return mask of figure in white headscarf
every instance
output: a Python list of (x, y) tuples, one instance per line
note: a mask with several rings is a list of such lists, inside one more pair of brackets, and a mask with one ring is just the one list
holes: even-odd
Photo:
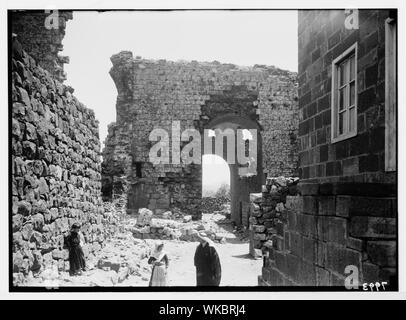
[(206, 234), (202, 232), (203, 233), (198, 233), (198, 238), (200, 243), (196, 249), (194, 258), (194, 262), (196, 269), (196, 276), (197, 286), (219, 286), (221, 279), (221, 266), (219, 257), (215, 248), (214, 244), (210, 238), (208, 238)]
[(167, 271), (169, 263), (168, 257), (165, 251), (163, 250), (164, 244), (162, 241), (156, 243), (154, 252), (153, 252), (148, 261), (148, 263), (153, 265), (152, 272), (149, 284), (149, 286), (167, 286)]

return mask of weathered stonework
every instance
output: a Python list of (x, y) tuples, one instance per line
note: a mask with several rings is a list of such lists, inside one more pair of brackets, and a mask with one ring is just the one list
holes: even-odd
[[(299, 133), (300, 150), (299, 157), (299, 174), (301, 179), (298, 187), (299, 195), (286, 197), (286, 210), (287, 220), (283, 227), (281, 245), (270, 247), (259, 281), (261, 285), (283, 286), (292, 285), (344, 287), (345, 268), (351, 265), (358, 268), (359, 284), (385, 281), (395, 290), (397, 286), (397, 255), (396, 248), (397, 226), (397, 200), (396, 171), (386, 172), (384, 163), (385, 149), (385, 67), (385, 20), (390, 14), (389, 10), (359, 10), (359, 29), (347, 30), (344, 25), (345, 10), (299, 10), (299, 106), (300, 110)], [(355, 137), (332, 143), (331, 138), (331, 89), (332, 61), (356, 42), (358, 47), (357, 73), (358, 85), (358, 129)]]
[(194, 128), (203, 133), (203, 129), (228, 128), (257, 129), (259, 133), (258, 146), (258, 176), (250, 178), (239, 178), (237, 165), (230, 165), (231, 173), (231, 186), (233, 219), (238, 223), (242, 223), (241, 211), (249, 209), (249, 192), (259, 192), (264, 178), (264, 173), (271, 175), (294, 175), (297, 170), (297, 150), (296, 141), (298, 122), (296, 88), (296, 74), (273, 67), (257, 65), (248, 69), (230, 64), (210, 63), (157, 61), (134, 58), (131, 52), (124, 51), (111, 58), (113, 65), (110, 73), (116, 84), (118, 90), (116, 123), (110, 125), (103, 153), (103, 197), (110, 198), (122, 192), (128, 193), (128, 213), (135, 212), (138, 208), (147, 207), (159, 213), (177, 207), (196, 218), (200, 217), (201, 187), (201, 164), (169, 164), (151, 165), (149, 158), (149, 151), (154, 142), (149, 142), (149, 134), (155, 128), (164, 128), (170, 133), (173, 121), (180, 121), (180, 133), (187, 128)]
[(12, 32), (18, 35), (18, 40), (24, 46), (24, 50), (29, 53), (32, 58), (44, 69), (48, 71), (53, 77), (61, 82), (66, 79), (66, 75), (63, 69), (63, 65), (69, 62), (69, 58), (65, 56), (60, 56), (58, 53), (63, 50), (62, 40), (65, 34), (66, 22), (72, 19), (72, 11), (67, 11), (49, 10), (49, 12), (42, 10), (22, 10), (20, 11), (11, 11), (10, 16)]
[(287, 221), (287, 216), (285, 207), (287, 196), (297, 195), (297, 188), (298, 178), (274, 177), (276, 178), (269, 177), (262, 189), (262, 194), (252, 194), (251, 199), (249, 223), (250, 237), (250, 254), (254, 257), (262, 256), (262, 252), (266, 252), (270, 249), (274, 248), (276, 249), (281, 247), (284, 240), (284, 225)]
[(40, 66), (32, 57), (22, 50), (22, 46), (14, 37), (11, 65), (11, 128), (12, 220), (12, 243), (14, 284), (18, 285), (20, 280), (31, 273), (36, 273), (55, 266), (60, 270), (68, 270), (68, 253), (64, 246), (64, 236), (74, 222), (80, 222), (84, 240), (83, 248), (86, 258), (91, 258), (93, 254), (100, 249), (106, 237), (115, 226), (109, 215), (104, 213), (101, 197), (101, 166), (98, 124), (93, 111), (87, 108), (72, 95), (70, 88), (62, 84)]

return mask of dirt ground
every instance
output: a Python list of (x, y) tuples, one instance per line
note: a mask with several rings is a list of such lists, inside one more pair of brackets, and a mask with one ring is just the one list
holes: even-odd
[[(215, 245), (219, 255), (222, 268), (222, 273), (221, 286), (258, 286), (258, 277), (261, 273), (262, 261), (253, 259), (248, 253), (248, 243), (240, 243), (236, 241), (233, 243), (219, 244)], [(168, 241), (165, 245), (168, 253), (171, 258), (171, 264), (169, 270), (169, 286), (194, 286), (196, 282), (195, 275), (195, 268), (193, 264), (194, 251), (198, 244), (194, 242), (186, 243), (177, 243)]]
[[(95, 261), (88, 263), (89, 269), (80, 276), (70, 276), (67, 272), (59, 273), (55, 270), (48, 270), (40, 277), (29, 279), (27, 286), (45, 286), (49, 287), (72, 286), (114, 286), (137, 287), (148, 286), (151, 271), (151, 267), (147, 262), (149, 254), (157, 240), (150, 239), (146, 240), (135, 239), (132, 234), (127, 232), (118, 234), (110, 240), (97, 258), (97, 260), (107, 261), (105, 265), (100, 265)], [(225, 243), (215, 243), (216, 249), (219, 255), (222, 268), (222, 276), (220, 286), (258, 286), (258, 277), (261, 273), (262, 259), (253, 259), (249, 254), (249, 244), (247, 240), (241, 239), (233, 229), (230, 223), (223, 223), (211, 215), (205, 215), (204, 219), (206, 224), (210, 224), (223, 234), (226, 239)], [(168, 286), (195, 286), (196, 282), (194, 262), (194, 255), (198, 242), (191, 242), (176, 240), (164, 240), (164, 247), (170, 260), (168, 271)], [(111, 265), (111, 267), (104, 266)]]

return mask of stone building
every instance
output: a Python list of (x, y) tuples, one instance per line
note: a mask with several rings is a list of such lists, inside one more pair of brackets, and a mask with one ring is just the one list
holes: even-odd
[[(238, 224), (248, 224), (249, 196), (250, 192), (260, 192), (265, 175), (294, 175), (297, 171), (297, 151), (298, 113), (296, 74), (273, 67), (258, 65), (251, 67), (239, 67), (232, 64), (188, 62), (153, 61), (134, 57), (131, 52), (123, 51), (111, 58), (113, 66), (110, 72), (118, 90), (116, 123), (111, 124), (103, 153), (102, 178), (102, 187), (103, 195), (107, 200), (124, 193), (128, 196), (128, 213), (138, 212), (138, 208), (147, 207), (159, 214), (165, 211), (178, 209), (197, 218), (201, 216), (202, 180), (201, 163), (176, 162), (177, 156), (189, 141), (189, 136), (182, 137), (181, 148), (177, 151), (172, 148), (176, 141), (180, 142), (180, 134), (193, 127), (203, 137), (205, 129), (256, 129), (258, 134), (257, 143), (258, 147), (257, 172), (254, 176), (243, 176), (239, 174), (242, 164), (229, 164), (230, 169), (232, 202), (231, 207), (233, 220)], [(169, 149), (170, 163), (153, 164), (149, 156), (150, 148), (157, 142), (150, 141), (150, 133), (158, 127), (167, 130), (171, 142)], [(198, 161), (204, 153), (203, 147)], [(222, 157), (227, 149), (225, 144)]]
[(359, 279), (359, 283), (385, 281), (393, 288), (397, 287), (397, 198), (396, 141), (396, 10), (301, 10), (298, 17), (299, 73), (299, 170), (300, 182), (298, 186), (299, 195), (286, 197), (286, 219), (283, 228), (279, 229), (280, 241), (274, 242), (265, 259), (260, 285), (272, 285), (343, 286), (345, 278), (349, 275)]

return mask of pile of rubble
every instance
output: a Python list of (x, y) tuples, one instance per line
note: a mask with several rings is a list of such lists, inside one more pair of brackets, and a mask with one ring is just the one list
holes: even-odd
[(82, 275), (73, 277), (69, 275), (68, 271), (59, 271), (55, 268), (50, 268), (45, 270), (36, 277), (27, 277), (25, 285), (30, 286), (43, 286), (53, 288), (64, 286), (115, 286), (119, 285), (128, 286), (147, 286), (151, 271), (151, 266), (147, 263), (154, 243), (143, 240), (136, 239), (129, 233), (118, 233), (115, 238), (111, 239), (101, 251), (98, 256), (86, 259), (86, 270)]
[(230, 201), (231, 200), (226, 197), (213, 197), (209, 196), (207, 197), (203, 197), (202, 200), (201, 206), (202, 212), (206, 213), (213, 212), (223, 212), (225, 213), (229, 211)]
[(203, 231), (214, 241), (222, 242), (226, 241), (225, 233), (223, 228), (219, 227), (218, 221), (232, 223), (221, 214), (205, 214), (201, 221), (192, 221), (192, 216), (183, 216), (182, 219), (172, 219), (172, 215), (170, 211), (166, 212), (159, 218), (154, 218), (151, 210), (144, 208), (139, 210), (139, 214), (137, 219), (131, 218), (126, 219), (125, 229), (132, 232), (134, 237), (140, 239), (153, 239), (189, 241), (197, 241), (197, 233)]

